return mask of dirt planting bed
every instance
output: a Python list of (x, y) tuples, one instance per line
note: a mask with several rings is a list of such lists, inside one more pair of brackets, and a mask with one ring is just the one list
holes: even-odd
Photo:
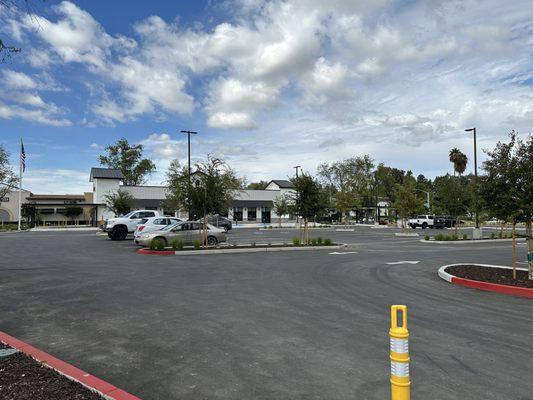
[(523, 270), (517, 270), (517, 280), (513, 279), (512, 273), (512, 269), (497, 268), (491, 267), (486, 267), (475, 265), (458, 265), (456, 266), (451, 266), (445, 269), (446, 272), (456, 277), (461, 278), (490, 283), (504, 285), (520, 287), (533, 289), (533, 281), (528, 279), (528, 272)]

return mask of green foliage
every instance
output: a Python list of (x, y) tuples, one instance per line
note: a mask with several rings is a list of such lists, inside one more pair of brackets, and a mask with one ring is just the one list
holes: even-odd
[(132, 195), (128, 192), (119, 188), (118, 190), (104, 196), (104, 202), (107, 207), (117, 215), (123, 215), (129, 212), (133, 207), (134, 203), (134, 199)]
[(235, 171), (228, 166), (223, 160), (208, 155), (206, 161), (195, 165), (195, 170), (191, 178), (191, 185), (189, 186), (188, 168), (180, 164), (178, 160), (173, 160), (167, 172), (167, 181), (168, 187), (167, 194), (167, 198), (164, 203), (164, 207), (169, 210), (188, 209), (190, 199), (192, 216), (200, 216), (212, 214), (223, 214), (227, 211), (237, 192), (243, 186), (243, 181), (237, 177)]
[(491, 239), (495, 239), (496, 237), (496, 235), (493, 231), (491, 234)]
[(269, 182), (261, 180), (261, 181), (249, 183), (246, 187), (247, 189), (256, 190), (263, 190), (268, 186)]
[(468, 214), (473, 207), (474, 189), (474, 177), (470, 175), (465, 177), (456, 177), (448, 174), (446, 175), (437, 177), (434, 182), (434, 188), (435, 192), (434, 205), (437, 210), (441, 213), (451, 215), (456, 217)]
[(194, 250), (200, 250), (201, 248), (202, 242), (199, 240), (195, 240), (193, 244), (194, 248)]
[(321, 237), (317, 237), (317, 243), (319, 246), (323, 244), (323, 238)]
[(165, 242), (163, 239), (159, 238), (154, 238), (150, 243), (150, 250), (161, 251), (163, 251), (165, 248)]
[(463, 240), (467, 240), (468, 238), (468, 236), (465, 232), (462, 237)]
[(311, 238), (310, 241), (311, 246), (317, 246), (318, 242), (316, 238)]
[(449, 157), (450, 162), (453, 163), (454, 173), (458, 173), (460, 176), (466, 169), (466, 165), (467, 167), (468, 160), (467, 156), (458, 149), (456, 148), (452, 148), (454, 149), (450, 150)]
[(455, 241), (459, 240), (459, 239), (458, 235), (454, 234), (451, 236), (451, 240)]
[(292, 240), (293, 245), (296, 246), (300, 246), (300, 238), (296, 237), (293, 237)]
[(440, 241), (444, 240), (443, 237), (444, 239), (444, 235), (439, 233), (439, 234), (436, 235), (435, 238), (436, 241)]
[(83, 208), (78, 206), (68, 206), (70, 207), (66, 207), (64, 214), (67, 218), (75, 219), (77, 217), (83, 213)]
[(127, 139), (121, 138), (113, 145), (108, 145), (105, 149), (108, 154), (99, 156), (99, 163), (109, 168), (119, 169), (123, 175), (123, 181), (125, 185), (141, 185), (146, 181), (145, 177), (156, 170), (156, 166), (151, 160), (142, 158), (144, 149), (142, 145), (130, 145)]
[(11, 168), (9, 160), (9, 153), (5, 149), (1, 143), (0, 145), (0, 198), (5, 197), (7, 193), (14, 189), (16, 189), (18, 184), (18, 178), (15, 174)]
[(273, 204), (273, 211), (278, 215), (279, 219), (279, 225), (281, 228), (281, 220), (282, 216), (288, 214), (290, 209), (289, 200), (289, 198), (284, 194), (280, 194), (274, 199)]
[(430, 236), (429, 235), (425, 235), (424, 238), (424, 240), (429, 241), (430, 240)]
[(388, 199), (393, 203), (396, 201), (396, 189), (397, 185), (401, 185), (404, 181), (405, 171), (390, 167), (385, 166), (383, 163), (380, 163), (377, 168), (374, 174), (375, 178), (376, 191), (378, 196), (382, 196)]
[(424, 200), (417, 195), (415, 188), (415, 182), (414, 178), (407, 176), (404, 180), (404, 184), (396, 184), (395, 201), (393, 204), (401, 218), (408, 218), (424, 210)]
[(327, 246), (331, 246), (332, 244), (332, 240), (329, 238), (325, 238), (324, 241), (324, 245)]
[(295, 190), (295, 193), (292, 198), (292, 207), (296, 214), (309, 221), (322, 213), (325, 209), (327, 204), (327, 200), (320, 184), (309, 174), (302, 173), (301, 175), (292, 179), (291, 182)]
[(184, 246), (184, 244), (183, 240), (178, 239), (174, 239), (173, 241), (172, 239), (171, 245), (173, 250), (183, 250)]

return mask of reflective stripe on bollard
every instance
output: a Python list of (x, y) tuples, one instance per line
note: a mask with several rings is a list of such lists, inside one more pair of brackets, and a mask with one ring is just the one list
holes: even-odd
[(408, 342), (409, 334), (407, 327), (407, 307), (404, 305), (393, 305), (391, 308), (391, 325), (389, 333), (390, 337), (390, 349), (391, 371), (391, 400), (410, 400), (409, 355), (409, 346)]

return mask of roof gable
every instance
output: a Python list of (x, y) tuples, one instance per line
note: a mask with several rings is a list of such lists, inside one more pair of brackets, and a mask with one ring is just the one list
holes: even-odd
[(289, 189), (293, 188), (293, 186), (289, 180), (272, 180), (268, 183), (275, 183), (279, 188), (284, 189)]
[(94, 178), (101, 179), (117, 179), (121, 180), (123, 179), (123, 175), (121, 171), (117, 169), (105, 168), (91, 168), (90, 177), (90, 181), (92, 182)]

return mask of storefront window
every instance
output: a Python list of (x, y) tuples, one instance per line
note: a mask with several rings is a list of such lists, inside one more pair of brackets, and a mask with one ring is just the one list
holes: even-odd
[(248, 221), (256, 221), (257, 217), (257, 208), (255, 207), (251, 207), (253, 208), (248, 208), (248, 218), (247, 216)]
[(243, 212), (242, 207), (234, 207), (233, 210), (233, 219), (237, 221), (243, 221)]

